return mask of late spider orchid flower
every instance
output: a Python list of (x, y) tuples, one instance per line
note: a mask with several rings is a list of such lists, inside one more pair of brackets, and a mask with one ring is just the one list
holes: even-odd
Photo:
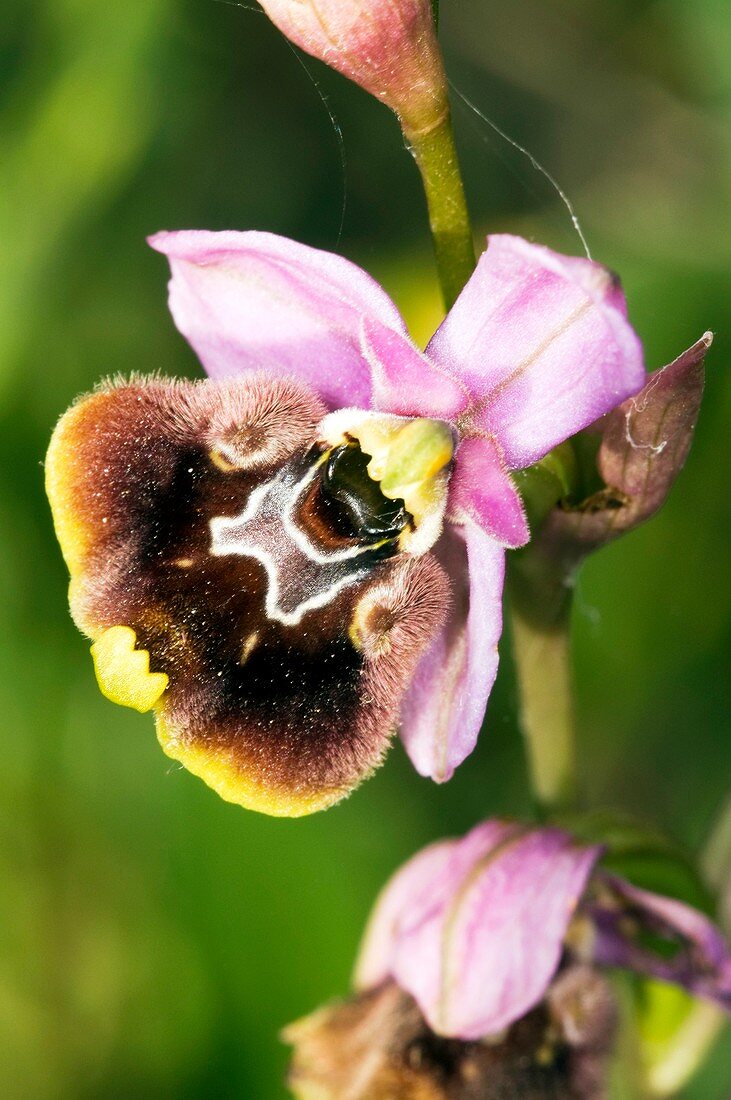
[(703, 914), (678, 901), (643, 890), (597, 867), (602, 846), (581, 844), (558, 828), (531, 828), (512, 822), (490, 819), (462, 838), (435, 843), (415, 856), (396, 873), (380, 895), (366, 933), (356, 973), (356, 986), (366, 991), (392, 979), (414, 998), (434, 1033), (471, 1041), (500, 1032), (530, 1011), (545, 998), (561, 966), (571, 962), (624, 968), (676, 984), (731, 1011), (731, 949), (718, 929)]
[(444, 781), (474, 747), (498, 663), (505, 548), (523, 546), (530, 534), (510, 471), (527, 466), (640, 388), (645, 377), (641, 351), (616, 280), (596, 263), (560, 255), (512, 236), (493, 236), (468, 285), (424, 352), (417, 351), (392, 300), (364, 271), (339, 257), (264, 233), (161, 232), (150, 243), (171, 262), (170, 305), (175, 321), (198, 354), (211, 380), (192, 383), (137, 378), (107, 385), (74, 405), (59, 422), (48, 453), (47, 484), (59, 538), (71, 575), (71, 608), (78, 626), (90, 636), (101, 691), (117, 702), (155, 711), (162, 748), (230, 800), (276, 815), (299, 815), (331, 804), (349, 792), (379, 763), (399, 719), (406, 747), (419, 773)]

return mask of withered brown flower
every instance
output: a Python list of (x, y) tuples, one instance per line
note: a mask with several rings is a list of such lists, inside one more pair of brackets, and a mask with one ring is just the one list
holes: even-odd
[(616, 1015), (612, 992), (604, 979), (589, 967), (578, 966), (567, 969), (555, 982), (546, 1000), (499, 1035), (474, 1041), (440, 1037), (429, 1028), (412, 998), (391, 981), (369, 992), (322, 1009), (285, 1029), (283, 1038), (295, 1047), (288, 1083), (298, 1100), (516, 1100), (602, 1100), (606, 1095), (607, 1065), (614, 1039)]

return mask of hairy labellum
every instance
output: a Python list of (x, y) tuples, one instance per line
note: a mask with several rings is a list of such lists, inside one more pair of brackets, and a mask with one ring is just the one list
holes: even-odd
[(204, 779), (226, 799), (275, 814), (296, 815), (332, 803), (349, 791), (381, 760), (396, 721), (400, 697), (421, 654), (442, 621), (449, 599), (449, 583), (433, 557), (405, 555), (401, 539), (413, 531), (414, 521), (403, 500), (386, 497), (368, 472), (368, 459), (355, 439), (334, 447), (318, 431), (325, 409), (304, 385), (251, 375), (231, 382), (172, 383), (155, 380), (107, 387), (77, 403), (60, 421), (48, 454), (47, 481), (58, 533), (71, 574), (71, 606), (76, 623), (96, 641), (92, 649), (101, 688), (111, 699), (144, 710), (155, 707), (159, 738), (165, 751)]
[(606, 1096), (605, 1078), (615, 1030), (615, 1006), (607, 983), (589, 967), (572, 967), (557, 979), (546, 1000), (500, 1035), (473, 1041), (444, 1038), (430, 1030), (413, 999), (392, 981), (346, 1002), (326, 1007), (289, 1027), (283, 1037), (295, 1047), (289, 1083), (298, 1100), (512, 1100), (600, 1100)]

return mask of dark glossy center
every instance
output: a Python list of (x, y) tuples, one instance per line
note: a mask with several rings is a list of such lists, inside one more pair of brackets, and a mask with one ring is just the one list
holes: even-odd
[(346, 443), (332, 450), (322, 467), (321, 478), (321, 492), (330, 509), (333, 520), (342, 534), (366, 543), (375, 543), (383, 540), (395, 539), (412, 520), (402, 499), (390, 500), (382, 492), (378, 483), (369, 476), (367, 467), (371, 457), (364, 453), (357, 443)]

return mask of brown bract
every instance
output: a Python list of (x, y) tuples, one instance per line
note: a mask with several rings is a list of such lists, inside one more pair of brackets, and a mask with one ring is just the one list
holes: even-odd
[(605, 1079), (615, 1031), (615, 1006), (607, 983), (589, 967), (575, 966), (562, 973), (551, 988), (546, 1001), (513, 1025), (505, 1034), (475, 1042), (441, 1038), (429, 1029), (413, 999), (391, 982), (350, 1000), (324, 1008), (287, 1028), (283, 1038), (295, 1048), (288, 1082), (297, 1100), (516, 1100), (602, 1100), (606, 1095)]
[(576, 506), (554, 509), (541, 533), (545, 542), (564, 542), (580, 556), (634, 528), (651, 517), (663, 504), (688, 455), (700, 407), (704, 384), (704, 359), (712, 341), (711, 332), (706, 334), (668, 366), (650, 375), (643, 389), (607, 415), (602, 423), (597, 467), (605, 487)]
[(149, 672), (168, 676), (167, 687), (155, 706), (158, 734), (164, 749), (230, 800), (277, 815), (300, 815), (340, 799), (379, 763), (396, 723), (400, 700), (416, 662), (444, 618), (449, 584), (434, 558), (397, 555), (391, 546), (365, 547), (333, 517), (318, 491), (318, 466), (323, 448), (316, 431), (325, 410), (304, 385), (255, 375), (237, 381), (188, 383), (151, 380), (106, 386), (74, 405), (57, 426), (47, 459), (47, 484), (58, 535), (71, 574), (70, 605), (78, 627), (96, 641), (114, 626), (132, 629), (137, 649), (149, 652)]

